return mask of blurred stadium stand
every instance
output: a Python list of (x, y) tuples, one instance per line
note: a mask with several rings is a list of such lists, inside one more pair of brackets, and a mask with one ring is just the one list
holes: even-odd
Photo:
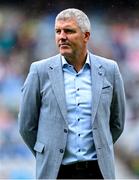
[(13, 0), (7, 1), (1, 0), (0, 3), (0, 179), (27, 179), (35, 177), (35, 161), (30, 152), (23, 142), (19, 134), (17, 119), (21, 94), (20, 90), (28, 72), (30, 64), (35, 61), (54, 55), (58, 52), (55, 45), (54, 34), (54, 20), (57, 13), (64, 8), (73, 7), (80, 8), (89, 14), (92, 26), (92, 31), (91, 38), (88, 45), (89, 50), (93, 53), (113, 59), (118, 62), (124, 80), (127, 102), (126, 124), (124, 132), (119, 140), (115, 145), (117, 178), (130, 178), (128, 179), (139, 178), (139, 96), (139, 1), (135, 0), (119, 1), (113, 1), (109, 2), (100, 0), (94, 1), (85, 1), (71, 0), (68, 2), (58, 0), (50, 1), (42, 0), (34, 2), (33, 0)]

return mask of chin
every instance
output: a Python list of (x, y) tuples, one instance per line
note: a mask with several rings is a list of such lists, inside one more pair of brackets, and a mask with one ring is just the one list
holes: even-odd
[(71, 56), (72, 53), (67, 51), (60, 51), (60, 54), (64, 56), (65, 57)]

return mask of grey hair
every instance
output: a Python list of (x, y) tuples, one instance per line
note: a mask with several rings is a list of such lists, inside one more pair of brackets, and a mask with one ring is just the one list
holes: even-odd
[(90, 21), (87, 15), (82, 11), (78, 9), (73, 8), (69, 8), (67, 9), (66, 9), (62, 11), (56, 16), (55, 23), (59, 20), (75, 19), (78, 25), (82, 32), (90, 32), (91, 30), (91, 26)]

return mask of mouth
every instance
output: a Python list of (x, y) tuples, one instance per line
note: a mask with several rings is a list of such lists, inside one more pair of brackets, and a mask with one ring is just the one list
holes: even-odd
[(62, 48), (66, 48), (70, 46), (70, 45), (66, 43), (59, 44), (59, 47)]

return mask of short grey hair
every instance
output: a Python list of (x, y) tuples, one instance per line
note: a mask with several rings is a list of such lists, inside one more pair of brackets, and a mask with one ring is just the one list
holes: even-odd
[(73, 8), (69, 8), (67, 9), (66, 9), (62, 11), (56, 16), (55, 23), (59, 20), (75, 19), (78, 25), (82, 32), (90, 32), (91, 30), (91, 26), (90, 21), (87, 15), (82, 11), (78, 9)]

